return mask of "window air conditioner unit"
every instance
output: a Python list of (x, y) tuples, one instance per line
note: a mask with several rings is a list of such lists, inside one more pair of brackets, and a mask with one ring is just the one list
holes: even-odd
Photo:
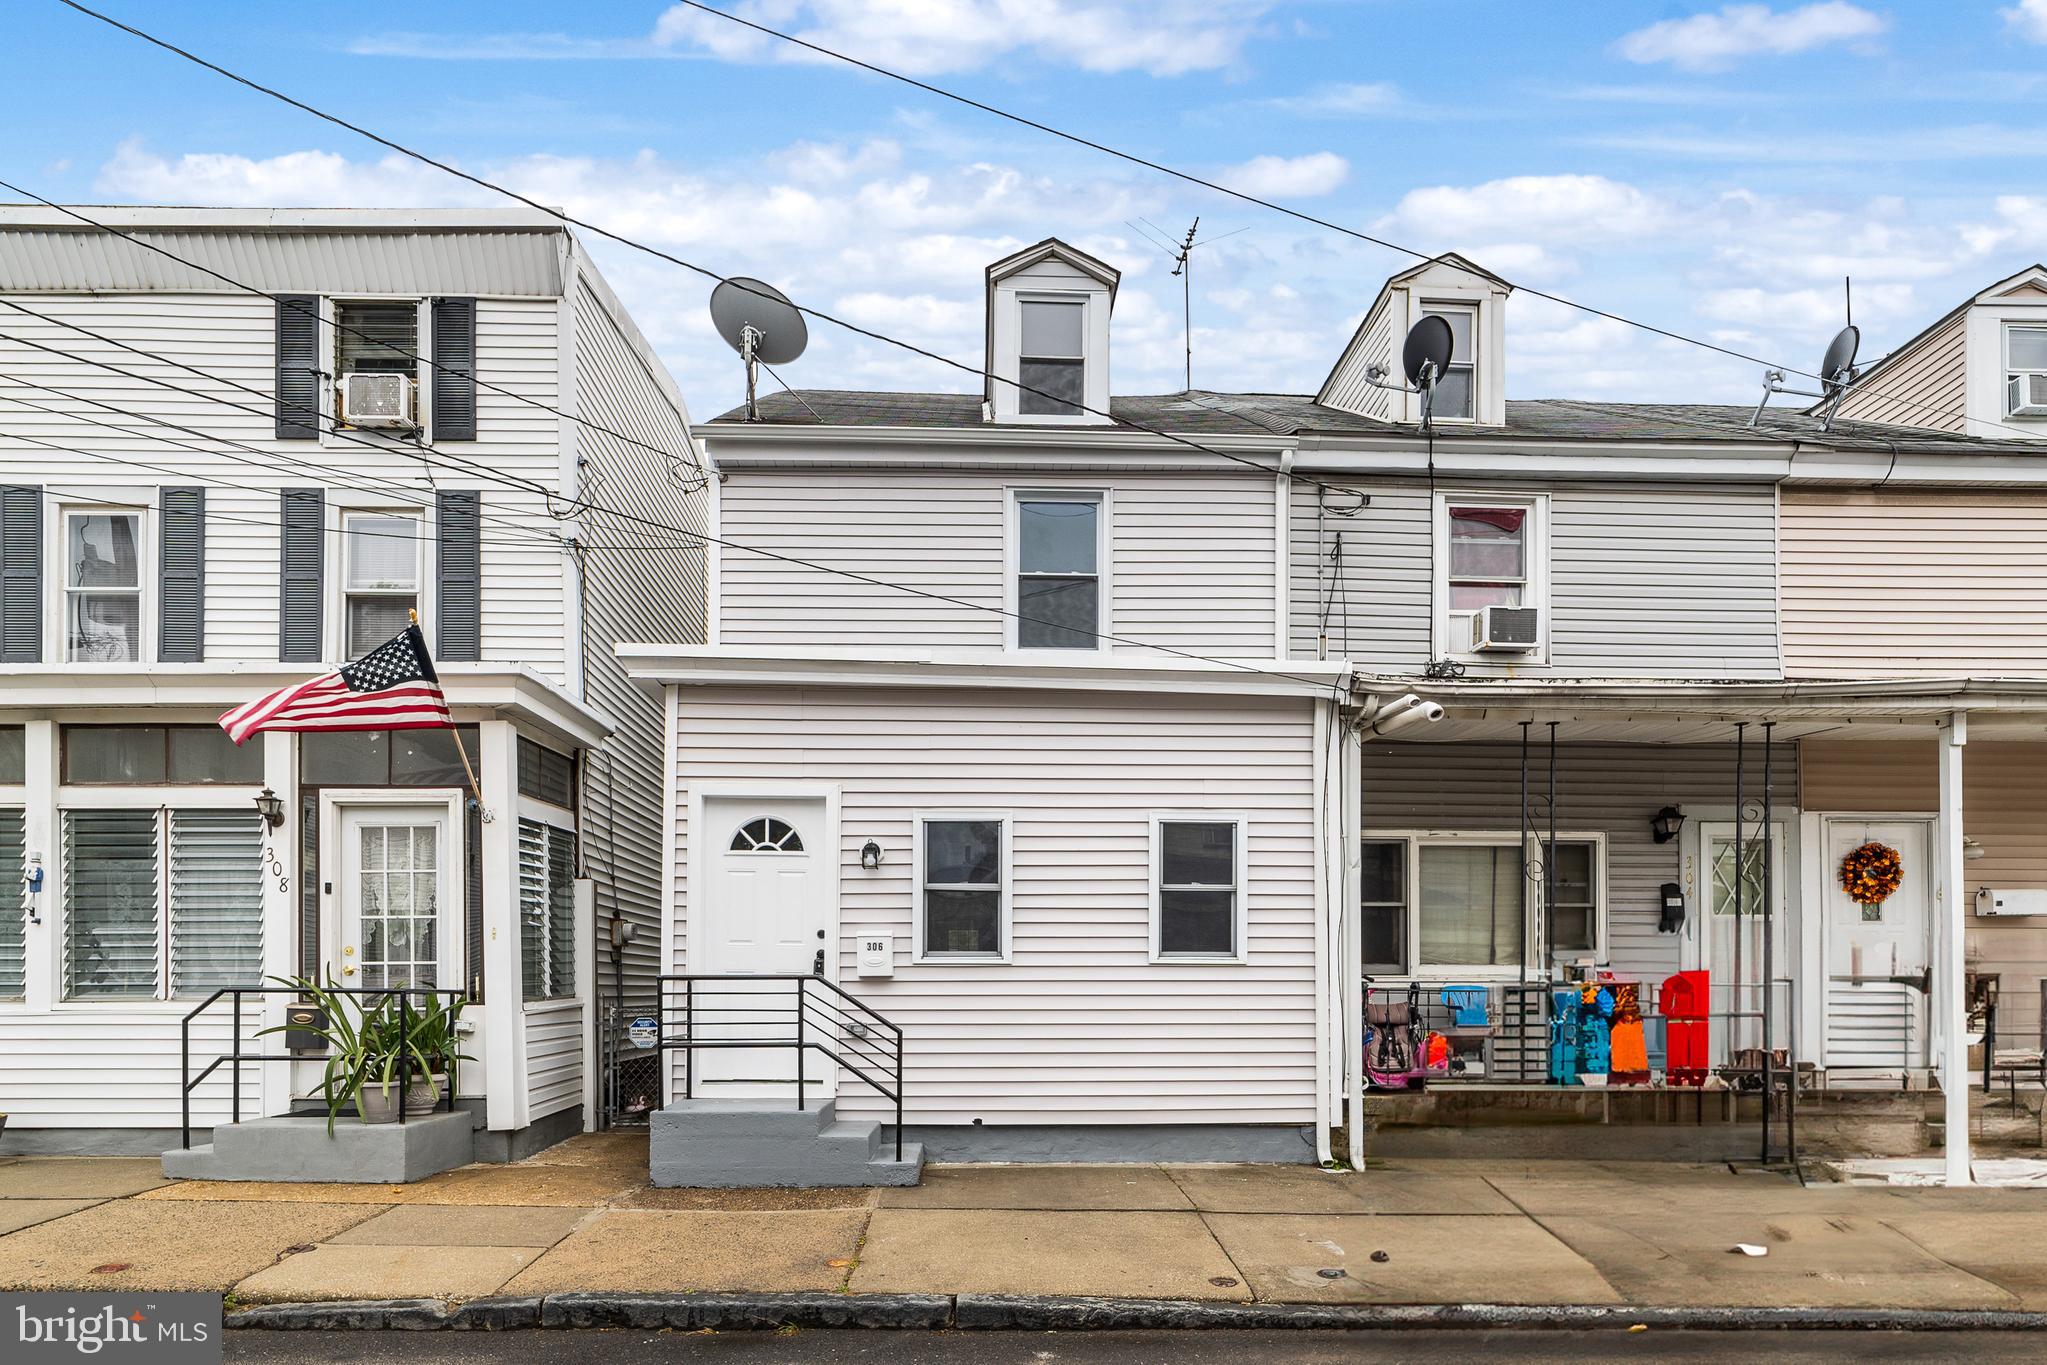
[(1525, 606), (1489, 606), (1478, 610), (1472, 615), (1470, 647), (1474, 651), (1497, 652), (1524, 652), (1536, 649), (1540, 643), (1540, 608)]
[(342, 376), (342, 421), (357, 427), (417, 429), (416, 381), (412, 376), (394, 373), (358, 372)]
[(2008, 375), (2008, 403), (2009, 415), (2017, 417), (2047, 417), (2047, 371), (2021, 371)]

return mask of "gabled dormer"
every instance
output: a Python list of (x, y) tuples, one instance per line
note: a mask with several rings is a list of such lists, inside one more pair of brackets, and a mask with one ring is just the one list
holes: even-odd
[(1505, 304), (1512, 285), (1461, 256), (1448, 252), (1389, 278), (1316, 397), (1319, 404), (1395, 424), (1420, 421), (1422, 397), (1374, 385), (1374, 370), (1382, 384), (1402, 383), (1401, 345), (1412, 326), (1426, 315), (1441, 315), (1450, 325), (1455, 344), (1448, 371), (1437, 383), (1434, 416), (1438, 422), (1479, 426), (1499, 426), (1505, 422), (1504, 343)]
[(1972, 437), (2047, 440), (2047, 265), (2034, 264), (1987, 287), (1863, 371), (1839, 406), (1839, 418), (1939, 430)]
[(988, 420), (1056, 424), (1106, 423), (1110, 402), (1110, 318), (1121, 273), (1105, 263), (1057, 239), (1047, 239), (988, 266), (986, 273), (986, 416)]

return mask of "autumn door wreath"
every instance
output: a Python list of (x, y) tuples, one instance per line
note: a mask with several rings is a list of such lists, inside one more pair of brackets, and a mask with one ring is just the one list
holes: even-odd
[(1839, 875), (1841, 887), (1851, 899), (1864, 906), (1880, 905), (1900, 888), (1903, 878), (1902, 857), (1896, 849), (1880, 842), (1869, 841), (1848, 852), (1841, 863)]

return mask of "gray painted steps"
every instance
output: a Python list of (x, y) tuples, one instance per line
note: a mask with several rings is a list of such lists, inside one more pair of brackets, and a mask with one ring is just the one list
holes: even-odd
[(167, 1177), (234, 1181), (406, 1183), (472, 1162), (479, 1117), (467, 1109), (414, 1117), (403, 1123), (366, 1125), (345, 1114), (335, 1121), (330, 1136), (326, 1114), (281, 1116), (215, 1126), (210, 1143), (163, 1153), (163, 1170)]
[(904, 1186), (918, 1183), (923, 1162), (922, 1145), (904, 1142), (902, 1162), (895, 1161), (893, 1138), (878, 1121), (839, 1121), (833, 1101), (827, 1101), (799, 1110), (788, 1100), (689, 1099), (676, 1101), (651, 1115), (649, 1141), (651, 1183), (663, 1187), (729, 1188), (759, 1186), (797, 1187)]

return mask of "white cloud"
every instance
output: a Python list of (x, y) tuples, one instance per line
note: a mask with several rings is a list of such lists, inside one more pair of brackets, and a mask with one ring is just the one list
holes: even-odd
[(1404, 101), (1398, 86), (1385, 82), (1326, 84), (1304, 94), (1261, 100), (1262, 106), (1300, 117), (1319, 118), (1343, 118), (1388, 112), (1400, 108)]
[(1529, 234), (1562, 230), (1566, 240), (1632, 238), (1660, 229), (1669, 215), (1668, 206), (1650, 193), (1599, 175), (1512, 176), (1472, 186), (1436, 186), (1409, 191), (1379, 226), (1434, 245), (1433, 249), (1477, 250), (1477, 243), (1494, 238), (1521, 241)]
[[(825, 48), (908, 73), (921, 75), (977, 69), (1015, 53), (1095, 72), (1141, 71), (1161, 77), (1231, 67), (1274, 4), (1274, 0), (1183, 0), (1168, 6), (1141, 0), (788, 0), (741, 0), (727, 7), (731, 13)], [(685, 5), (674, 5), (661, 15), (652, 37), (657, 46), (707, 53), (727, 61), (824, 61), (828, 58)]]
[(1767, 55), (1788, 55), (1837, 44), (1865, 45), (1889, 29), (1888, 19), (1845, 0), (1823, 0), (1794, 9), (1774, 11), (1765, 4), (1730, 4), (1715, 12), (1661, 21), (1621, 37), (1613, 48), (1624, 59), (1643, 64), (1667, 62), (1687, 70), (1716, 70), (1732, 65), (1739, 58)]
[(1293, 157), (1263, 155), (1217, 173), (1216, 182), (1244, 193), (1266, 198), (1296, 198), (1318, 196), (1332, 192), (1348, 179), (1349, 163), (1341, 156), (1325, 151)]
[(2011, 28), (2023, 37), (2033, 42), (2047, 44), (2047, 0), (2018, 0), (2017, 4), (2000, 12)]

